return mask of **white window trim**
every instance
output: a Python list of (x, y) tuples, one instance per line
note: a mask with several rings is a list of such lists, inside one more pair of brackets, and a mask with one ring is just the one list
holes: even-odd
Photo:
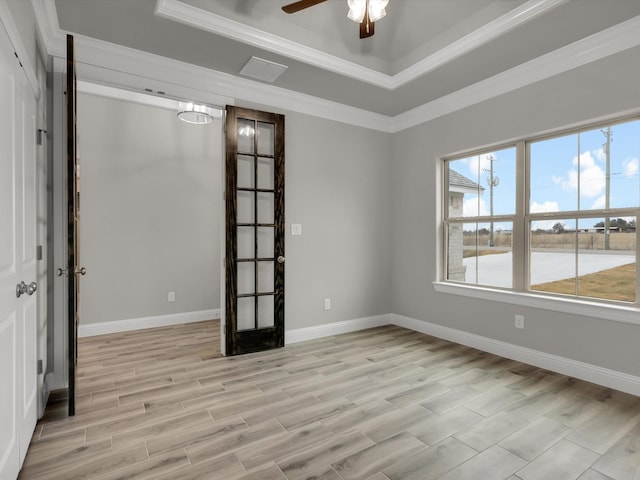
[[(526, 158), (525, 162), (516, 166), (517, 183), (524, 186), (521, 190), (521, 195), (516, 194), (516, 211), (513, 221), (514, 232), (518, 229), (526, 228), (530, 221), (548, 216), (565, 216), (577, 213), (585, 215), (586, 211), (574, 212), (555, 212), (551, 214), (531, 214), (526, 207), (529, 191), (529, 184), (523, 176), (528, 177), (529, 159), (527, 145), (535, 141), (564, 135), (607, 124), (615, 124), (638, 119), (638, 112), (631, 115), (602, 119), (597, 122), (574, 126), (570, 129), (549, 132), (544, 135), (530, 137), (495, 146), (439, 158), (437, 162), (436, 177), (436, 194), (440, 204), (436, 217), (439, 242), (436, 251), (436, 264), (439, 280), (431, 282), (436, 292), (504, 303), (629, 324), (640, 325), (640, 298), (636, 298), (636, 303), (625, 304), (604, 299), (591, 299), (587, 297), (576, 297), (550, 293), (539, 293), (528, 289), (528, 271), (523, 272), (522, 262), (515, 261), (516, 254), (529, 255), (528, 235), (525, 234), (525, 242), (519, 242), (520, 248), (514, 247), (512, 251), (514, 272), (512, 289), (454, 282), (445, 280), (446, 257), (448, 246), (444, 227), (448, 205), (445, 201), (449, 191), (445, 188), (446, 172), (445, 165), (447, 161), (492, 150), (496, 150), (512, 146), (516, 147), (516, 159)], [(588, 216), (601, 216), (613, 211), (604, 209), (599, 211), (588, 211)], [(640, 292), (640, 268), (636, 268), (636, 290)], [(637, 208), (617, 209), (626, 210), (640, 218)], [(640, 252), (640, 235), (636, 235), (636, 253)], [(479, 220), (474, 217), (470, 221)]]
[(541, 295), (530, 292), (520, 292), (508, 290), (499, 290), (494, 288), (440, 281), (436, 281), (432, 283), (436, 292), (504, 303), (571, 314), (636, 325), (640, 325), (640, 308), (630, 305), (607, 304), (602, 301), (591, 301), (581, 298), (570, 298), (548, 295)]

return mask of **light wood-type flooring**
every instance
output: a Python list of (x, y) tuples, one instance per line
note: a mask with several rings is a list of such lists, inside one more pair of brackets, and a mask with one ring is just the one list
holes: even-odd
[(640, 479), (640, 398), (397, 327), (388, 326), (291, 345), (283, 349), (229, 358), (218, 356), (218, 321), (213, 321), (81, 339), (79, 345), (78, 409), (75, 418), (57, 419), (51, 412), (38, 424), (20, 479), (92, 479), (217, 480), (252, 479), (491, 480)]

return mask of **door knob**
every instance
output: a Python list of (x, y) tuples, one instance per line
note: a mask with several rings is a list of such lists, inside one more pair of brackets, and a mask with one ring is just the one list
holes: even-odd
[(32, 295), (37, 289), (37, 284), (36, 282), (32, 282), (28, 285), (23, 281), (20, 282), (20, 283), (16, 285), (16, 297), (19, 298), (22, 294), (27, 293), (25, 294)]
[(58, 268), (56, 271), (57, 276), (67, 275), (67, 271), (66, 269)]
[(285, 262), (285, 257), (283, 256), (278, 256), (277, 258), (277, 262), (281, 264)]
[(74, 270), (74, 272), (76, 275), (79, 274), (83, 276), (86, 274), (86, 268), (84, 267), (78, 267), (76, 266)]
[(26, 293), (29, 295), (33, 295), (33, 294), (37, 289), (37, 284), (34, 280), (34, 282), (32, 282), (28, 285), (26, 285)]

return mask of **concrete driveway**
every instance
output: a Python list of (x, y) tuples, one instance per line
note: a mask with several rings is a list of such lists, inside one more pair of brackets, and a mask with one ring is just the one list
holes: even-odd
[[(465, 258), (463, 261), (466, 266), (466, 281), (470, 283), (476, 283), (476, 271), (478, 284), (510, 288), (512, 284), (512, 256), (508, 253)], [(546, 252), (534, 251), (531, 255), (531, 285), (575, 277), (575, 253), (555, 252)], [(635, 262), (635, 255), (628, 252), (620, 252), (605, 251), (596, 253), (578, 253), (578, 272), (579, 276), (604, 270)]]

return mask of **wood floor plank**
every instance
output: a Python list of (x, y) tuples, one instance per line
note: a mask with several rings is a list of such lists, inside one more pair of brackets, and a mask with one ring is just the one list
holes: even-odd
[(617, 442), (593, 465), (593, 469), (610, 477), (620, 480), (640, 480), (640, 437), (633, 435), (626, 435)]
[(318, 480), (418, 480), (491, 479), (524, 480), (566, 478), (585, 480), (638, 480), (640, 441), (640, 398), (392, 325), (294, 344), (284, 348), (227, 358), (219, 356), (220, 321), (210, 321), (79, 339), (78, 366), (80, 375), (76, 417), (64, 418), (65, 402), (53, 401), (37, 425), (19, 480), (61, 479), (106, 480), (124, 479), (183, 480), (295, 479)]
[(564, 438), (571, 431), (570, 427), (545, 417), (540, 417), (520, 430), (511, 435), (499, 443), (500, 446), (526, 460), (530, 461), (534, 459)]
[(286, 431), (277, 421), (273, 420), (268, 422), (264, 422), (252, 428), (242, 429), (237, 430), (221, 437), (216, 437), (202, 442), (196, 445), (187, 447), (186, 451), (192, 464), (200, 463), (214, 457), (227, 453), (232, 452), (240, 448), (261, 440), (275, 436)]
[(236, 416), (234, 417), (228, 417), (222, 420), (207, 423), (196, 428), (186, 431), (176, 432), (170, 435), (161, 435), (146, 442), (149, 455), (154, 456), (176, 449), (192, 447), (214, 439), (223, 437), (231, 433), (249, 428), (241, 417)]
[(449, 471), (460, 465), (477, 454), (476, 451), (451, 436), (441, 442), (434, 445), (426, 450), (422, 450), (399, 461), (384, 469), (383, 472), (392, 480), (435, 480)]
[(465, 480), (472, 479), (495, 480), (501, 480), (506, 478), (521, 468), (527, 462), (522, 459), (510, 453), (498, 446), (494, 446), (482, 452), (456, 467), (444, 475), (439, 478), (442, 480)]
[(482, 451), (492, 446), (509, 435), (519, 430), (528, 424), (526, 422), (514, 416), (507, 412), (501, 412), (491, 417), (484, 419), (463, 431), (454, 435), (454, 437), (477, 451)]
[(374, 476), (385, 468), (400, 460), (417, 452), (426, 450), (427, 446), (406, 432), (403, 432), (392, 437), (390, 437), (378, 443), (346, 457), (337, 462), (332, 464), (335, 470), (346, 480), (365, 480)]
[(566, 440), (562, 440), (538, 457), (517, 472), (517, 475), (524, 480), (547, 480), (576, 479), (589, 468), (599, 458), (598, 454), (572, 442)]
[(261, 465), (269, 464), (273, 460), (277, 461), (287, 456), (292, 455), (301, 450), (311, 445), (325, 441), (333, 436), (330, 431), (318, 423), (292, 433), (288, 432), (284, 432), (276, 436), (268, 438), (261, 442), (241, 448), (236, 452), (236, 456), (247, 470), (251, 470), (256, 468)]
[(347, 434), (335, 436), (327, 441), (315, 444), (284, 458), (277, 462), (278, 465), (288, 479), (297, 478), (309, 472), (340, 461), (349, 456), (376, 444), (360, 432), (353, 432)]

